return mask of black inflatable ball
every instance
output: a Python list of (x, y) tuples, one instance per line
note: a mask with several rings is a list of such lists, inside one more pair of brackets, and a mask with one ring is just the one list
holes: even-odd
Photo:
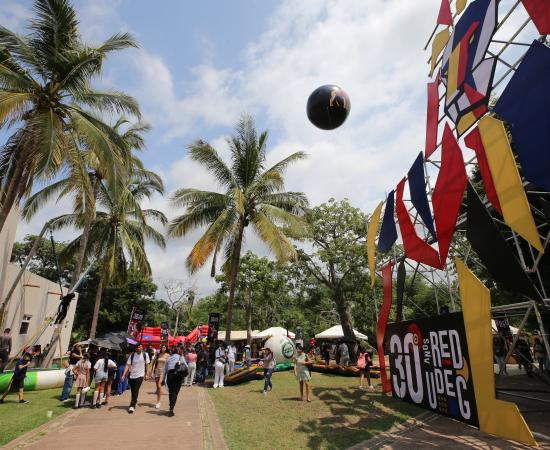
[(350, 101), (346, 92), (336, 85), (323, 85), (312, 92), (308, 99), (306, 108), (308, 119), (317, 127), (324, 130), (331, 130), (336, 128), (343, 124), (349, 115), (350, 109)]

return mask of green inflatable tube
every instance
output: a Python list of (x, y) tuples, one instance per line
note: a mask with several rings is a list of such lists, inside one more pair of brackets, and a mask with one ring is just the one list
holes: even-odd
[[(65, 369), (29, 369), (27, 372), (24, 384), (24, 391), (41, 390), (63, 387), (65, 378)], [(1, 373), (0, 376), (0, 392), (4, 392), (7, 388), (10, 381), (13, 375), (13, 371)]]

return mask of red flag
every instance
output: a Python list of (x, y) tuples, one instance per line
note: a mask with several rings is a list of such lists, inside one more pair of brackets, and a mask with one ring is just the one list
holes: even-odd
[(446, 124), (443, 135), (442, 146), (442, 155), (441, 166), (432, 197), (432, 203), (438, 238), (439, 256), (441, 264), (440, 269), (444, 268), (452, 238), (454, 234), (457, 219), (467, 182), (467, 175), (464, 167), (464, 163), (461, 150), (448, 124)]
[(523, 5), (529, 14), (539, 33), (542, 35), (550, 34), (550, 5), (548, 4), (548, 0), (522, 0)]
[(437, 20), (437, 23), (443, 25), (452, 26), (453, 24), (453, 20), (451, 12), (450, 4), (449, 0), (442, 0)]
[(384, 342), (385, 332), (388, 320), (392, 302), (392, 264), (391, 261), (382, 268), (383, 288), (384, 298), (377, 324), (377, 349), (378, 353), (380, 374), (382, 385), (382, 392), (386, 393), (391, 392), (391, 383), (387, 375), (384, 354)]
[(423, 263), (435, 268), (440, 268), (440, 263), (438, 252), (422, 239), (418, 236), (403, 200), (403, 191), (406, 178), (403, 178), (399, 183), (396, 190), (396, 209), (406, 257), (418, 262)]
[(487, 196), (489, 200), (498, 213), (502, 216), (501, 206), (497, 194), (490, 169), (484, 147), (478, 127), (475, 127), (464, 139), (464, 141), (467, 146), (475, 151), (476, 157), (478, 162), (479, 168)]

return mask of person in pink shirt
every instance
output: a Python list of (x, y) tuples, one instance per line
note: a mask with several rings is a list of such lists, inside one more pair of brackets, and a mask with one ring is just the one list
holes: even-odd
[(186, 356), (186, 360), (188, 365), (188, 374), (184, 382), (184, 386), (192, 386), (194, 379), (196, 370), (196, 366), (197, 356), (195, 349), (191, 347), (188, 352)]

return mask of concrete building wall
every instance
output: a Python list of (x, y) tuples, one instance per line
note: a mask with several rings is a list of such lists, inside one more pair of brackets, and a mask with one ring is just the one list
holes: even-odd
[[(26, 345), (41, 345), (42, 349), (50, 342), (54, 331), (53, 325), (49, 324), (56, 313), (60, 302), (60, 290), (59, 285), (33, 273), (26, 271), (19, 283), (9, 303), (4, 327), (10, 327), (13, 342), (12, 354), (16, 354)], [(66, 319), (62, 325), (61, 337), (61, 345), (64, 353), (69, 344), (77, 302), (77, 297), (71, 303)], [(9, 263), (7, 267), (6, 280), (4, 295), (12, 284), (20, 269), (17, 265)], [(67, 294), (67, 289), (63, 288), (63, 294)], [(60, 349), (56, 349), (57, 356)]]
[[(51, 341), (54, 329), (49, 323), (59, 307), (61, 291), (58, 284), (25, 270), (8, 304), (7, 312), (3, 326), (11, 328), (12, 342), (12, 356), (18, 353), (25, 345), (41, 345), (42, 349)], [(17, 211), (12, 211), (0, 236), (0, 298), (3, 302), (20, 269), (19, 265), (10, 263), (11, 253), (16, 232), (19, 215)], [(75, 298), (71, 303), (65, 322), (62, 324), (61, 343), (64, 353), (69, 343), (78, 298)], [(63, 288), (63, 295), (67, 292), (67, 288)], [(55, 355), (59, 354), (58, 348)]]

